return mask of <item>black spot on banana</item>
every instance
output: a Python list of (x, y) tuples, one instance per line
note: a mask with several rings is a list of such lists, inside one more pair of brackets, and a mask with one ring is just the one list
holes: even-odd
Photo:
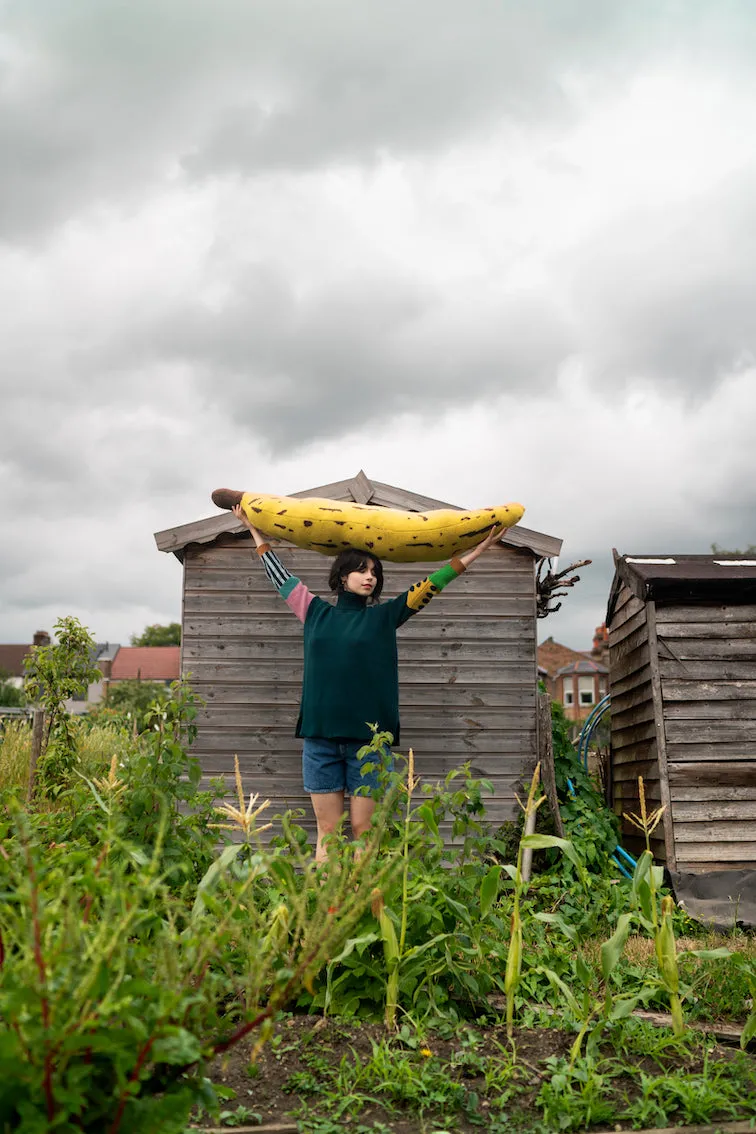
[[(479, 543), (493, 526), (511, 527), (518, 523), (525, 510), (518, 502), (468, 512), (440, 509), (422, 513), (316, 498), (293, 498), (220, 489), (213, 492), (213, 500), (220, 507), (230, 508), (239, 503), (252, 524), (267, 537), (284, 539), (304, 549), (314, 549), (333, 556), (344, 545), (366, 550), (381, 542), (378, 552), (381, 558), (397, 562), (440, 561), (467, 550)], [(286, 535), (281, 535), (280, 515), (286, 516)]]

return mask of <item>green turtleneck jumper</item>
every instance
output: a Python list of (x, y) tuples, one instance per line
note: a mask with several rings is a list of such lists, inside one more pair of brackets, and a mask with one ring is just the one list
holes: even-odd
[(313, 595), (298, 578), (290, 574), (266, 544), (258, 549), (268, 576), (291, 608), (304, 623), (304, 668), (301, 704), (296, 733), (298, 737), (369, 741), (373, 735), (371, 724), (391, 733), (395, 743), (399, 743), (400, 729), (399, 719), (397, 629), (422, 608), (451, 581), (464, 571), (464, 564), (456, 558), (395, 598), (382, 603), (370, 604), (362, 596), (341, 591), (335, 605)]

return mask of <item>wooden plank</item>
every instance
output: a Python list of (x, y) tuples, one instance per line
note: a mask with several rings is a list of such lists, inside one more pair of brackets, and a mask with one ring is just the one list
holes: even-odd
[(654, 740), (656, 736), (656, 723), (652, 720), (644, 723), (631, 725), (627, 727), (615, 728), (612, 721), (612, 746), (618, 749), (624, 746)]
[(681, 802), (674, 796), (672, 804), (672, 813), (675, 824), (722, 821), (732, 821), (736, 824), (751, 820), (751, 830), (756, 841), (756, 804), (756, 790), (751, 800), (735, 800), (724, 802), (707, 801)]
[(620, 659), (613, 658), (611, 654), (609, 660), (610, 674), (617, 675), (624, 680), (641, 671), (645, 672), (649, 664), (649, 653), (648, 642), (643, 642), (629, 655)]
[(716, 763), (721, 768), (722, 763), (737, 763), (746, 764), (756, 760), (756, 748), (752, 746), (745, 746), (739, 743), (690, 743), (668, 744), (668, 757), (681, 763), (706, 761)]
[(711, 641), (742, 639), (749, 639), (753, 642), (756, 638), (756, 623), (752, 621), (733, 621), (717, 623), (691, 623), (687, 622), (677, 623), (666, 623), (663, 628), (663, 637), (665, 641), (696, 639)]
[(678, 858), (678, 869), (687, 869), (683, 864), (693, 861), (702, 862), (731, 863), (735, 861), (749, 863), (752, 868), (756, 861), (756, 841), (717, 843), (710, 845), (702, 844), (699, 838), (691, 843), (680, 843)]
[[(441, 659), (414, 661), (402, 670), (402, 657), (400, 654), (400, 684), (411, 680), (455, 684), (458, 680), (465, 684), (481, 682), (490, 683), (506, 679), (522, 683), (535, 681), (534, 664), (507, 660), (484, 660), (477, 664), (473, 661), (456, 658), (452, 660)], [(222, 681), (244, 680), (251, 676), (251, 662), (216, 663), (212, 662), (194, 662), (188, 670), (197, 681), (217, 680)], [(272, 660), (265, 658), (264, 675), (272, 682), (301, 680), (302, 663), (291, 660)]]
[[(534, 717), (536, 700), (536, 686), (534, 680), (525, 686), (518, 682), (494, 685), (456, 683), (452, 685), (405, 682), (400, 690), (400, 707), (413, 706), (426, 709), (446, 709), (450, 706), (458, 708), (489, 709), (528, 708)], [(300, 704), (301, 681), (272, 684), (266, 681), (233, 683), (195, 683), (194, 690), (214, 706), (254, 706), (262, 704)]]
[(659, 641), (656, 620), (656, 603), (648, 602), (647, 609), (651, 677), (657, 746), (657, 755), (661, 801), (664, 811), (661, 824), (664, 836), (664, 860), (671, 871), (676, 869), (676, 849), (675, 832), (670, 809), (670, 791), (668, 778), (667, 747), (672, 738), (669, 734), (669, 722), (665, 721), (658, 656)]
[[(264, 579), (265, 577), (252, 541), (249, 536), (231, 534), (229, 538), (211, 545), (198, 545), (187, 549), (186, 559), (189, 570), (193, 572), (198, 568), (216, 568), (245, 569)], [(270, 542), (279, 558), (289, 571), (302, 577), (310, 584), (322, 579), (324, 587), (334, 557), (298, 548), (291, 544), (271, 538)], [(485, 556), (475, 567), (475, 575), (480, 570), (495, 572), (516, 571), (524, 575), (533, 575), (532, 557), (519, 549), (501, 544)], [(443, 561), (420, 561), (397, 563), (385, 561), (387, 581), (401, 572), (420, 578), (441, 565)], [(244, 532), (242, 526), (232, 517), (233, 532)], [(466, 583), (475, 576), (463, 576)]]
[(631, 672), (625, 670), (620, 677), (618, 671), (616, 677), (614, 671), (610, 675), (610, 686), (612, 699), (635, 691), (646, 685), (650, 688), (651, 672), (647, 657), (644, 664), (639, 668)]
[[(440, 706), (431, 711), (405, 702), (401, 716), (403, 730), (421, 730), (430, 734), (446, 729), (461, 733), (471, 730), (504, 728), (508, 729), (527, 730), (534, 725), (534, 707), (473, 709), (466, 713), (455, 704)], [(298, 699), (288, 704), (265, 704), (216, 707), (212, 705), (197, 711), (197, 723), (202, 726), (209, 726), (220, 735), (221, 731), (228, 728), (245, 727), (262, 728), (295, 726), (298, 714), (299, 704)]]
[[(535, 661), (535, 643), (521, 637), (496, 639), (492, 640), (424, 639), (401, 634), (399, 643), (400, 657), (408, 664), (416, 662), (445, 660), (479, 662), (489, 661), (501, 663)], [(187, 663), (192, 667), (195, 662), (208, 664), (214, 662), (223, 666), (246, 660), (252, 664), (303, 659), (303, 645), (301, 637), (283, 636), (235, 643), (226, 650), (216, 651), (214, 656), (187, 645)]]
[(729, 762), (720, 764), (711, 762), (683, 763), (669, 761), (669, 778), (671, 788), (684, 787), (696, 787), (712, 783), (719, 787), (727, 786), (749, 788), (756, 787), (756, 760), (734, 764)]
[(698, 818), (694, 821), (675, 822), (675, 836), (677, 844), (705, 841), (712, 844), (751, 843), (756, 856), (756, 825), (748, 820), (732, 819), (719, 820)]
[[(425, 730), (417, 733), (404, 727), (402, 733), (404, 747), (413, 746), (418, 752), (433, 753), (449, 768), (458, 766), (465, 759), (481, 753), (508, 755), (520, 753), (530, 755), (535, 753), (536, 741), (535, 731), (514, 730), (471, 730), (458, 734), (439, 730), (435, 735)], [(219, 729), (197, 741), (194, 749), (199, 753), (237, 753), (258, 751), (262, 753), (278, 751), (292, 735), (292, 726), (270, 726), (266, 729), (238, 726), (233, 728)]]
[[(237, 619), (244, 615), (270, 616), (280, 612), (291, 620), (296, 619), (275, 592), (253, 590), (229, 591), (199, 591), (190, 588), (186, 594), (186, 611), (188, 620), (199, 615), (217, 614), (230, 616)], [(507, 606), (510, 595), (526, 596), (530, 601), (533, 589), (515, 577), (508, 588), (509, 594), (502, 596), (501, 604), (492, 596), (469, 594), (448, 588), (434, 600), (433, 609), (440, 616), (493, 618), (521, 614), (521, 608)]]
[(654, 720), (654, 706), (650, 697), (634, 706), (617, 709), (612, 701), (612, 726), (613, 732), (620, 732), (635, 725)]
[(173, 552), (181, 549), (191, 542), (196, 541), (209, 542), (224, 532), (237, 530), (242, 531), (243, 527), (230, 512), (223, 512), (212, 516), (154, 533), (154, 537), (158, 550), (165, 552)]
[(664, 699), (667, 706), (676, 701), (682, 702), (703, 701), (711, 702), (718, 701), (728, 702), (737, 701), (756, 701), (756, 681), (682, 681), (663, 679), (662, 686)]
[(752, 636), (745, 638), (691, 638), (659, 639), (660, 657), (663, 646), (668, 652), (672, 659), (682, 662), (701, 660), (713, 661), (718, 658), (727, 661), (739, 660), (756, 662), (756, 639)]
[(751, 787), (744, 787), (737, 785), (723, 785), (716, 783), (685, 787), (677, 786), (673, 793), (673, 806), (691, 802), (697, 805), (703, 805), (725, 801), (741, 800), (746, 801), (756, 801), (756, 784)]
[(369, 504), (373, 498), (375, 489), (362, 470), (360, 470), (350, 483), (349, 487), (354, 500), (358, 503), (365, 505)]
[(538, 757), (541, 769), (541, 777), (549, 808), (554, 824), (557, 835), (563, 838), (565, 833), (559, 805), (556, 783), (552, 732), (551, 709), (551, 702), (548, 694), (543, 693), (538, 696), (537, 712), (538, 730)]
[[(754, 858), (748, 860), (729, 860), (725, 862), (719, 862), (715, 861), (703, 862), (699, 860), (685, 860), (684, 868), (685, 872), (700, 874), (713, 873), (723, 870), (754, 870)], [(720, 1131), (723, 1127), (717, 1126), (716, 1131)], [(675, 1134), (679, 1133), (675, 1128)]]
[(676, 659), (660, 658), (660, 671), (663, 679), (683, 681), (696, 681), (731, 682), (756, 680), (756, 661), (739, 658), (733, 659), (703, 659), (682, 661)]
[(708, 701), (699, 700), (686, 703), (682, 702), (665, 703), (665, 716), (667, 721), (678, 720), (705, 721), (739, 721), (756, 719), (756, 700), (750, 701)]
[(615, 648), (627, 640), (630, 635), (642, 629), (646, 624), (646, 610), (644, 605), (636, 612), (622, 621), (619, 625), (615, 625), (609, 633), (609, 644), (610, 650)]
[(621, 694), (612, 693), (611, 708), (613, 717), (647, 703), (652, 704), (652, 693), (650, 679), (634, 689)]
[(620, 589), (618, 597), (614, 607), (614, 612), (612, 620), (612, 628), (616, 628), (620, 624), (644, 609), (645, 603), (634, 594), (628, 587), (623, 584)]
[(657, 621), (659, 625), (690, 623), (756, 622), (756, 605), (710, 605), (703, 604), (699, 605), (657, 605)]
[[(272, 617), (238, 620), (228, 619), (229, 628), (237, 633), (225, 633), (213, 625), (211, 633), (203, 634), (189, 625), (185, 637), (188, 658), (236, 657), (256, 656), (259, 641), (302, 640), (302, 623), (290, 616), (284, 619)], [(513, 640), (534, 642), (532, 618), (497, 619), (472, 622), (468, 619), (451, 620), (439, 618), (432, 619), (424, 612), (421, 617), (413, 619), (407, 633), (415, 641), (433, 641), (443, 644), (447, 641), (498, 643)]]
[[(188, 561), (188, 589), (233, 591), (251, 588), (275, 593), (257, 557), (235, 554), (234, 559), (226, 555), (222, 561), (219, 553), (218, 558), (208, 563), (199, 564)], [(476, 563), (474, 574), (466, 574), (449, 585), (488, 592), (493, 579), (505, 584), (508, 579), (518, 577), (528, 581), (533, 590), (532, 566), (523, 567), (523, 563), (515, 557), (504, 554), (501, 560), (486, 560)], [(384, 574), (384, 598), (396, 595), (437, 569), (440, 564), (426, 563), (409, 564), (386, 563)], [(331, 593), (326, 580), (332, 562), (324, 558), (319, 563), (302, 565), (291, 559), (287, 564), (285, 555), (279, 554), (280, 559), (291, 573), (303, 579), (312, 591), (326, 597)]]
[(756, 721), (748, 719), (705, 722), (700, 720), (684, 720), (668, 719), (666, 725), (667, 740), (671, 744), (710, 744), (714, 746), (721, 744), (738, 744), (756, 750)]
[(639, 649), (648, 643), (648, 629), (645, 623), (613, 647), (610, 643), (610, 666), (613, 670), (632, 655)]

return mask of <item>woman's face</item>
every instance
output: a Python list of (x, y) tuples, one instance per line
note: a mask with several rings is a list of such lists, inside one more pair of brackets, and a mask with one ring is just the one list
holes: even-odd
[(342, 582), (345, 591), (364, 598), (371, 596), (377, 583), (377, 577), (375, 573), (375, 566), (373, 560), (368, 559), (362, 569), (355, 570), (342, 577)]

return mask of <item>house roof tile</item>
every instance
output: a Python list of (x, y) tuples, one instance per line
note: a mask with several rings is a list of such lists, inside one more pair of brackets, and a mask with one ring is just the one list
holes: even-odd
[(120, 647), (112, 664), (111, 681), (125, 680), (166, 681), (179, 679), (180, 671), (180, 646), (166, 646), (162, 647)]
[(572, 663), (584, 661), (586, 655), (555, 642), (551, 637), (537, 647), (537, 657), (538, 665), (543, 667), (552, 678), (557, 671)]
[(21, 677), (25, 675), (25, 670), (23, 664), (24, 657), (31, 651), (32, 647), (30, 644), (6, 644), (0, 646), (0, 671), (4, 671), (14, 677)]

